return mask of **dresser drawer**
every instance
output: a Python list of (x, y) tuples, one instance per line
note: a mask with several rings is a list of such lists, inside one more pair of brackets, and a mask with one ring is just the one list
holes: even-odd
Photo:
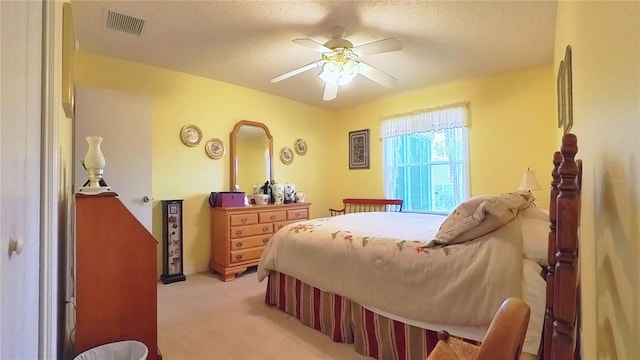
[(259, 221), (260, 223), (264, 223), (278, 221), (282, 221), (287, 220), (287, 212), (285, 211), (269, 211), (267, 212), (263, 212), (259, 213)]
[(252, 260), (259, 259), (263, 251), (264, 247), (256, 247), (258, 248), (253, 248), (241, 250), (234, 251), (230, 252), (230, 262), (231, 264), (243, 262)]
[(263, 246), (267, 243), (272, 235), (268, 233), (268, 235), (253, 236), (251, 237), (235, 239), (231, 241), (231, 249), (232, 251), (250, 248), (254, 247)]
[(258, 214), (256, 213), (250, 213), (246, 214), (236, 214), (230, 215), (230, 225), (233, 226), (247, 225), (256, 224), (258, 223)]
[(294, 219), (301, 220), (308, 219), (308, 210), (306, 209), (296, 209), (294, 210), (288, 210), (287, 213), (287, 219), (290, 220), (296, 220)]
[(260, 235), (269, 234), (273, 234), (273, 224), (269, 223), (270, 224), (260, 224), (241, 226), (230, 227), (230, 238), (232, 239), (244, 237)]

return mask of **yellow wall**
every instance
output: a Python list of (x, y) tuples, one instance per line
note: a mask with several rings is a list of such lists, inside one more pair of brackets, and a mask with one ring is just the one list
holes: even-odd
[[(211, 160), (204, 154), (203, 143), (211, 137), (222, 138), (228, 147), (228, 135), (237, 121), (245, 119), (262, 122), (268, 126), (274, 139), (274, 160), (275, 180), (282, 182), (293, 182), (312, 204), (311, 217), (327, 216), (329, 207), (339, 207), (342, 197), (383, 197), (381, 165), (381, 142), (378, 138), (380, 120), (385, 116), (460, 101), (470, 101), (471, 125), (469, 130), (470, 152), (471, 195), (512, 191), (518, 186), (522, 172), (528, 167), (538, 170), (538, 179), (543, 185), (551, 169), (550, 155), (555, 149), (555, 107), (553, 91), (556, 85), (551, 65), (417, 90), (338, 112), (332, 112), (241, 87), (186, 74), (121, 60), (79, 52), (77, 59), (77, 84), (145, 94), (153, 98), (152, 121), (152, 180), (154, 204), (153, 232), (157, 239), (162, 239), (160, 199), (184, 199), (184, 239), (185, 273), (208, 270), (210, 229), (207, 197), (210, 192), (230, 189), (229, 151), (222, 160)], [(370, 128), (370, 170), (348, 170), (348, 131)], [(187, 123), (197, 124), (202, 130), (204, 139), (202, 145), (193, 148), (184, 146), (178, 136), (180, 128)], [(292, 147), (297, 138), (306, 139), (309, 149), (305, 156), (296, 156), (291, 166), (279, 162), (279, 151), (284, 146)], [(539, 206), (548, 207), (547, 192), (535, 192)], [(161, 251), (159, 246), (157, 271), (161, 272)], [(503, 134), (518, 134), (508, 138)], [(253, 188), (241, 189), (250, 193)]]
[(640, 3), (611, 1), (597, 2), (563, 2), (558, 4), (555, 56), (556, 69), (564, 54), (566, 45), (572, 46), (574, 121), (573, 133), (578, 136), (579, 156), (584, 161), (582, 198), (581, 249), (580, 253), (582, 289), (583, 359), (640, 359), (640, 186)]
[[(469, 130), (471, 195), (492, 194), (513, 191), (518, 187), (522, 173), (529, 167), (535, 170), (544, 190), (534, 192), (538, 205), (548, 209), (549, 201), (547, 187), (553, 165), (551, 161), (553, 153), (556, 149), (555, 140), (555, 80), (552, 67), (548, 65), (482, 78), (452, 83), (440, 86), (430, 87), (383, 99), (339, 112), (335, 126), (334, 144), (331, 154), (338, 166), (333, 170), (334, 187), (336, 191), (331, 193), (334, 204), (339, 204), (342, 197), (375, 196), (384, 196), (381, 162), (382, 142), (379, 138), (380, 121), (390, 115), (462, 101), (470, 102), (471, 126)], [(370, 169), (348, 170), (348, 131), (370, 128), (371, 162)]]
[[(84, 53), (77, 53), (77, 84), (144, 94), (152, 98), (152, 195), (154, 199), (153, 234), (158, 239), (162, 238), (160, 199), (184, 199), (184, 272), (190, 273), (208, 270), (210, 243), (210, 224), (207, 198), (211, 191), (230, 190), (230, 166), (229, 151), (221, 160), (212, 160), (205, 155), (203, 146), (207, 139), (216, 137), (225, 140), (225, 146), (229, 147), (229, 135), (235, 123), (241, 120), (252, 120), (267, 124), (274, 139), (274, 174), (277, 181), (295, 183), (298, 189), (306, 193), (306, 200), (313, 203), (310, 211), (313, 218), (321, 215), (330, 203), (324, 198), (325, 180), (330, 166), (324, 159), (322, 145), (330, 133), (329, 120), (334, 116), (332, 112), (256, 91), (191, 75), (126, 61)], [(277, 155), (282, 146), (293, 146), (297, 138), (305, 138), (310, 148), (304, 157), (296, 157), (291, 165), (282, 165)], [(204, 141), (198, 147), (188, 147), (182, 144), (179, 137), (179, 131), (186, 123), (194, 123), (202, 129)], [(161, 273), (161, 246), (158, 252), (158, 269)]]

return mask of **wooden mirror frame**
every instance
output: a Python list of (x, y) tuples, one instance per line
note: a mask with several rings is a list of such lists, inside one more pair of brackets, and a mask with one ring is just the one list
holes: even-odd
[(269, 143), (270, 170), (269, 168), (270, 179), (269, 180), (274, 179), (274, 171), (273, 148), (273, 138), (268, 128), (265, 124), (258, 122), (247, 120), (242, 120), (236, 123), (230, 135), (230, 168), (231, 178), (230, 187), (231, 191), (235, 191), (235, 184), (237, 184), (238, 175), (237, 160), (237, 134), (243, 126), (261, 127), (265, 132)]

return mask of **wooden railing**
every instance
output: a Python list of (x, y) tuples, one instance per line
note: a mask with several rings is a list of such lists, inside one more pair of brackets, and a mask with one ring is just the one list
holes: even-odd
[(403, 200), (399, 199), (377, 199), (355, 198), (345, 198), (343, 201), (343, 209), (329, 209), (331, 217), (334, 216), (348, 213), (371, 212), (399, 212), (402, 210)]

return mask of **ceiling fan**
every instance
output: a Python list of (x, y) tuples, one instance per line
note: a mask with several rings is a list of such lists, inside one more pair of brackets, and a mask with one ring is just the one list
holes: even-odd
[(387, 38), (355, 46), (351, 42), (344, 38), (346, 31), (341, 27), (335, 27), (329, 30), (330, 39), (323, 44), (309, 38), (300, 38), (291, 40), (295, 43), (322, 53), (321, 59), (273, 78), (270, 82), (275, 83), (315, 68), (322, 67), (322, 72), (317, 76), (325, 82), (323, 98), (326, 101), (336, 99), (338, 87), (348, 83), (360, 74), (386, 87), (390, 87), (396, 84), (396, 78), (360, 60), (362, 56), (402, 50), (401, 42), (394, 38)]

